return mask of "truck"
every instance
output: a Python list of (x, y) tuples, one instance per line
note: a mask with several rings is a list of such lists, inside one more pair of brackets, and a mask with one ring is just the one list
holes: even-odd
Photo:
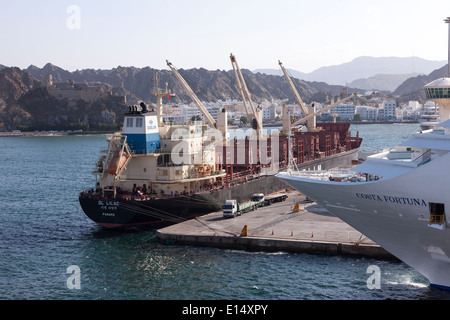
[(223, 215), (225, 218), (232, 217), (236, 217), (237, 213), (237, 201), (235, 200), (226, 200), (225, 203), (222, 208), (223, 210)]
[(251, 210), (255, 210), (259, 205), (259, 202), (253, 201), (249, 201), (242, 203), (238, 203), (237, 200), (226, 200), (226, 201), (222, 208), (223, 208), (223, 217), (226, 218), (233, 218), (235, 217)]
[(284, 201), (288, 198), (288, 195), (286, 194), (277, 194), (273, 195), (270, 195), (265, 197), (264, 199), (263, 206), (267, 206), (275, 202), (279, 202)]
[(261, 206), (263, 205), (265, 201), (265, 197), (263, 193), (256, 193), (252, 195), (251, 200), (252, 201), (256, 202)]

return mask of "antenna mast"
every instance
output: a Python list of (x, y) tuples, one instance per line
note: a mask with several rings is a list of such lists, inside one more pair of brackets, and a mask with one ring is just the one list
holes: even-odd
[(163, 97), (169, 94), (168, 85), (166, 82), (165, 89), (161, 89), (159, 86), (160, 81), (159, 74), (157, 71), (154, 78), (154, 86), (152, 90), (152, 94), (157, 97), (157, 116), (158, 124), (159, 128), (164, 126), (162, 112), (162, 106), (163, 108), (162, 99)]
[(445, 23), (449, 25), (449, 32), (448, 49), (448, 77), (450, 77), (450, 17), (447, 17), (444, 21)]

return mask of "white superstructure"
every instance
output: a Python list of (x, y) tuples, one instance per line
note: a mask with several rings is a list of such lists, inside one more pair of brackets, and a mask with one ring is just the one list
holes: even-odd
[(358, 230), (429, 279), (430, 283), (437, 286), (450, 287), (450, 231), (447, 227), (447, 217), (450, 213), (449, 180), (448, 168), (450, 164), (450, 119), (432, 132), (415, 134), (412, 138), (393, 150), (368, 157), (365, 162), (349, 170), (288, 172), (281, 173), (277, 176)]
[(411, 138), (392, 150), (369, 156), (366, 161), (349, 170), (284, 172), (276, 176), (324, 207), (428, 278), (432, 285), (450, 288), (450, 228), (447, 227), (450, 213), (450, 175), (448, 169), (450, 165), (450, 119), (431, 130), (415, 134)]
[(394, 149), (368, 157), (366, 161), (348, 170), (284, 172), (276, 176), (281, 179), (313, 200), (374, 241), (426, 277), (431, 285), (450, 289), (450, 187), (450, 78), (440, 78), (425, 86), (426, 98), (439, 104), (439, 115), (442, 122), (430, 130), (418, 133)]
[(422, 130), (428, 130), (434, 128), (439, 122), (438, 106), (434, 103), (432, 101), (428, 101), (428, 103), (424, 105), (424, 107), (423, 111), (422, 111), (419, 119), (419, 123)]

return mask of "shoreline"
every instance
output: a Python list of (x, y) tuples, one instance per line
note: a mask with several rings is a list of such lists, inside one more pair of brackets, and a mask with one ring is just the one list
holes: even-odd
[[(413, 121), (369, 121), (353, 122), (355, 121), (349, 122), (352, 125), (371, 124), (415, 124), (415, 123), (419, 124), (419, 122), (415, 120), (411, 120)], [(276, 127), (282, 127), (282, 123), (271, 123), (267, 124), (263, 124), (263, 127), (267, 127), (271, 128)], [(248, 127), (230, 126), (229, 127), (243, 128), (247, 128)], [(341, 122), (336, 122), (339, 123), (349, 123), (344, 121), (343, 121)], [(330, 122), (317, 122), (320, 123), (332, 123)]]
[(60, 136), (81, 135), (97, 135), (112, 134), (115, 132), (113, 131), (75, 131), (71, 132), (59, 131), (42, 131), (38, 132), (0, 132), (0, 137), (26, 137), (49, 136)]
[[(36, 136), (56, 136), (79, 135), (95, 135), (112, 134), (117, 131), (97, 131), (93, 130), (89, 131), (80, 131), (77, 130), (73, 131), (41, 131), (35, 132), (37, 131), (31, 132), (0, 132), (0, 137), (13, 137)], [(420, 123), (417, 121), (379, 121), (377, 122), (351, 122), (352, 125), (387, 124), (407, 124)], [(281, 126), (281, 124), (267, 124), (263, 126), (265, 127), (272, 128)], [(250, 127), (228, 126), (231, 129), (248, 128)]]

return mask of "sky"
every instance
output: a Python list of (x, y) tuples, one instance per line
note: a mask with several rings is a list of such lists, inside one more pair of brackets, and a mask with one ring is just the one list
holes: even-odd
[(111, 69), (120, 66), (150, 67), (158, 69), (167, 69), (166, 59), (179, 69), (204, 68), (211, 70), (231, 70), (232, 66), (229, 57), (231, 52), (236, 56), (239, 67), (252, 70), (265, 68), (278, 69), (278, 59), (287, 68), (303, 72), (311, 72), (321, 67), (346, 63), (360, 56), (387, 57), (418, 57), (430, 60), (448, 61), (448, 26), (442, 21), (450, 15), (450, 0), (444, 0), (314, 0), (107, 0), (42, 0), (38, 1), (26, 0), (0, 1), (0, 64), (26, 69), (31, 64), (42, 67), (48, 62), (71, 71), (88, 68), (101, 69)]

